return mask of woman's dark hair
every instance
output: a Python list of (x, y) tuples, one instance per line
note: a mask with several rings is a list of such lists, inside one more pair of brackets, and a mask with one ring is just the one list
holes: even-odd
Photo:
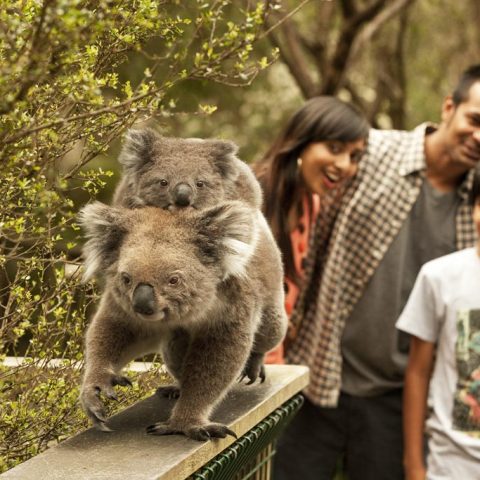
[[(353, 106), (330, 96), (319, 96), (308, 100), (289, 120), (284, 130), (275, 141), (266, 154), (254, 167), (264, 191), (264, 212), (279, 247), (282, 253), (286, 276), (295, 282), (299, 281), (295, 268), (290, 238), (289, 223), (289, 214), (294, 210), (299, 217), (303, 212), (303, 199), (306, 193), (305, 189), (299, 179), (297, 160), (304, 148), (311, 143), (332, 140), (344, 142), (349, 142), (368, 137), (369, 123), (361, 112)], [(308, 195), (308, 208), (312, 213), (312, 196)]]

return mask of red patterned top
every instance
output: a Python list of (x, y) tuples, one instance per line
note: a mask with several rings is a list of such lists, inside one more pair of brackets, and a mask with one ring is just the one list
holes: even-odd
[[(312, 199), (312, 216), (309, 215), (308, 202), (307, 196), (304, 198), (303, 215), (299, 220), (297, 228), (290, 235), (293, 256), (295, 268), (300, 278), (303, 276), (303, 261), (307, 254), (309, 238), (312, 226), (318, 214), (320, 207), (320, 200), (318, 194), (313, 194)], [(299, 293), (299, 289), (297, 285), (285, 276), (285, 308), (288, 316), (290, 317)], [(274, 364), (284, 364), (283, 344), (280, 345), (268, 353), (266, 357), (265, 363)]]

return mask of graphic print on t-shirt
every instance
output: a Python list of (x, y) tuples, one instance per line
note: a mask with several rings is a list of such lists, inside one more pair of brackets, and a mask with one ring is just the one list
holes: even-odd
[(452, 416), (453, 428), (464, 432), (475, 437), (480, 438), (480, 309), (473, 310), (463, 310), (457, 312), (457, 327), (456, 360), (458, 375), (457, 389), (455, 395)]

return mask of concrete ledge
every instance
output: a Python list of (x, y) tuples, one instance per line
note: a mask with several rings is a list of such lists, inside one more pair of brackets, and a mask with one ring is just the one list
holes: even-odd
[[(189, 476), (235, 441), (232, 437), (206, 442), (197, 442), (182, 436), (153, 436), (145, 434), (145, 427), (157, 421), (166, 420), (175, 401), (153, 396), (113, 416), (107, 424), (116, 431), (106, 434), (90, 429), (75, 436), (1, 475), (0, 479), (36, 480), (125, 479), (151, 480), (155, 479), (170, 480), (182, 480)], [(216, 410), (211, 420), (227, 424), (239, 437), (252, 428), (279, 406), (304, 388), (308, 383), (308, 368), (302, 366), (270, 365), (266, 367), (267, 379), (264, 384), (247, 385), (237, 384)]]

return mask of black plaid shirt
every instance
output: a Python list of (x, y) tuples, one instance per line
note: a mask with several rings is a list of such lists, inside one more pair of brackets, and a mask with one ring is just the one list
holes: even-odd
[[(342, 360), (340, 343), (345, 322), (394, 238), (408, 215), (420, 192), (425, 176), (424, 142), (427, 124), (422, 124), (410, 132), (393, 130), (383, 131), (371, 129), (369, 137), (367, 154), (361, 160), (358, 174), (346, 192), (340, 205), (334, 203), (329, 209), (324, 201), (310, 245), (309, 260), (305, 273), (305, 278), (316, 278), (300, 296), (292, 316), (292, 322), (300, 324), (298, 335), (287, 355), (289, 363), (309, 365), (311, 380), (305, 392), (311, 401), (320, 406), (336, 406), (340, 390)], [(467, 202), (473, 179), (473, 170), (458, 188), (460, 202), (456, 217), (456, 245), (458, 250), (473, 246), (476, 240), (471, 208)]]

